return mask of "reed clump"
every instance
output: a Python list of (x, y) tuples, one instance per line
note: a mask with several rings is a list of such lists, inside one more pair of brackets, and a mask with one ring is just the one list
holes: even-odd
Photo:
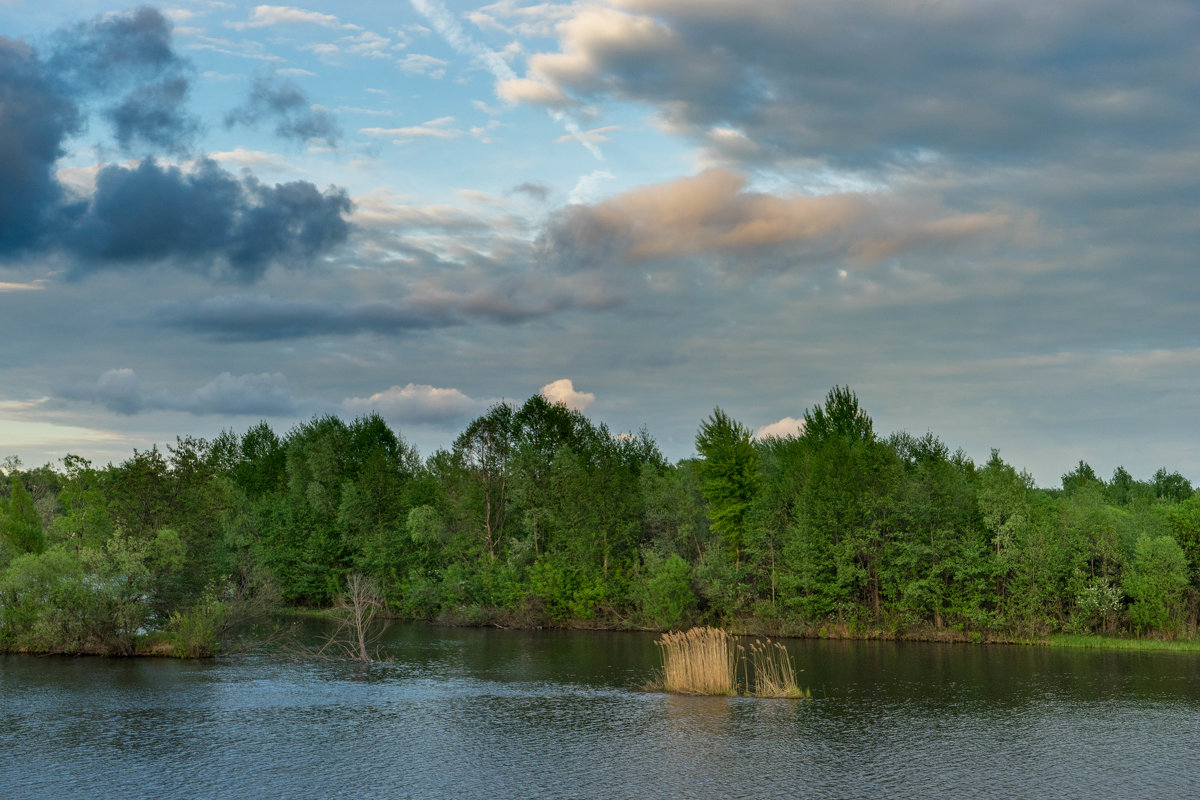
[(747, 692), (758, 697), (785, 698), (801, 698), (809, 695), (799, 687), (796, 678), (796, 671), (786, 648), (780, 643), (767, 639), (765, 643), (757, 640), (748, 647), (748, 660), (753, 672), (753, 689), (749, 687), (750, 679), (747, 675)]
[(702, 695), (733, 695), (737, 694), (736, 669), (737, 655), (735, 642), (732, 636), (723, 630), (711, 627), (699, 627), (683, 632), (666, 633), (657, 642), (663, 658), (662, 689), (672, 693)]
[[(800, 698), (812, 695), (798, 686), (794, 664), (784, 646), (777, 642), (755, 640), (748, 648), (738, 644), (734, 636), (718, 628), (701, 627), (682, 632), (666, 633), (657, 641), (663, 660), (661, 680), (650, 687), (677, 694), (735, 696), (741, 694), (758, 697), (783, 698)], [(740, 664), (743, 680), (737, 680)]]

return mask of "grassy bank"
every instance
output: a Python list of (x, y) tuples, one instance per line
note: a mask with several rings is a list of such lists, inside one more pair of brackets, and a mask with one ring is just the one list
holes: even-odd
[(1097, 649), (1127, 651), (1200, 653), (1200, 639), (1171, 640), (1151, 639), (1136, 639), (1088, 635), (1056, 634), (1036, 643), (1051, 647), (1062, 648)]

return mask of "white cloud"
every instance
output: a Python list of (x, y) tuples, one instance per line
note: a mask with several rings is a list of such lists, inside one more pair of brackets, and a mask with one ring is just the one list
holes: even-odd
[(397, 64), (404, 73), (412, 75), (424, 75), (436, 79), (444, 78), (447, 61), (425, 54), (412, 53), (397, 60)]
[(323, 27), (341, 29), (359, 29), (354, 25), (341, 23), (339, 19), (333, 15), (285, 6), (259, 5), (254, 8), (248, 21), (227, 23), (226, 26), (239, 31), (282, 24), (313, 24)]
[(0, 418), (0, 438), (7, 448), (58, 447), (62, 446), (77, 447), (83, 443), (114, 441), (121, 439), (117, 434), (92, 428), (64, 425), (41, 421), (17, 420)]
[(413, 138), (441, 138), (445, 139), (456, 138), (462, 135), (462, 131), (448, 126), (456, 120), (453, 116), (426, 121), (419, 125), (395, 128), (384, 128), (376, 127), (360, 129), (360, 133), (370, 136), (379, 137), (392, 137), (398, 140)]
[(560, 379), (541, 387), (540, 394), (549, 401), (556, 404), (560, 403), (575, 411), (583, 412), (595, 401), (594, 393), (576, 391), (571, 379)]
[(296, 172), (295, 168), (281, 157), (276, 154), (264, 151), (251, 150), (238, 146), (231, 151), (221, 151), (208, 154), (210, 158), (219, 163), (228, 164), (234, 167), (277, 172)]
[(376, 412), (389, 419), (411, 424), (443, 424), (458, 421), (480, 411), (487, 406), (489, 401), (474, 399), (455, 388), (441, 388), (428, 385), (410, 383), (404, 386), (394, 386), (370, 396), (346, 398), (341, 405), (346, 412), (356, 414)]
[(614, 180), (615, 176), (608, 170), (597, 170), (580, 177), (568, 197), (568, 204), (584, 204), (594, 201), (600, 193), (600, 185), (602, 181)]
[(565, 143), (573, 141), (584, 142), (588, 142), (594, 144), (604, 142), (609, 142), (609, 137), (605, 134), (615, 131), (620, 130), (620, 126), (612, 125), (597, 128), (573, 134), (569, 134), (559, 137), (555, 143)]
[(801, 435), (804, 428), (804, 421), (787, 416), (773, 423), (761, 426), (756, 430), (755, 438), (761, 440), (769, 438), (783, 438)]
[[(487, 48), (467, 35), (453, 14), (438, 0), (411, 0), (414, 8), (433, 24), (441, 36), (459, 53), (476, 58), (495, 77), (497, 95), (509, 102), (515, 102), (505, 97), (505, 91), (515, 97), (529, 97), (528, 102), (537, 102), (531, 98), (540, 96), (550, 117), (565, 128), (570, 134), (577, 135), (581, 133), (579, 124), (547, 101), (557, 89), (542, 82), (549, 89), (526, 85), (526, 81), (520, 79), (506, 60), (505, 54)], [(580, 143), (598, 160), (603, 161), (603, 155), (594, 143), (581, 139)]]
[(0, 281), (0, 293), (26, 291), (36, 291), (45, 289), (44, 279), (39, 279), (28, 283), (6, 282)]
[(499, 97), (509, 103), (526, 103), (545, 107), (551, 109), (558, 109), (574, 104), (559, 87), (547, 82), (524, 78), (514, 78), (509, 80), (501, 81), (496, 84), (496, 92)]

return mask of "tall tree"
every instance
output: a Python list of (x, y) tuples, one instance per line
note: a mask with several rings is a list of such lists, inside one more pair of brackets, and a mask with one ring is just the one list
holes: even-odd
[(710, 418), (703, 421), (696, 438), (696, 448), (702, 460), (699, 465), (702, 492), (709, 504), (708, 512), (712, 530), (721, 537), (735, 562), (739, 561), (746, 537), (748, 513), (759, 490), (758, 457), (751, 431), (717, 407)]
[(0, 543), (15, 555), (30, 553), (39, 553), (45, 548), (45, 539), (41, 520), (37, 513), (32, 497), (26, 489), (20, 473), (10, 472), (9, 477), (10, 497), (0, 516)]

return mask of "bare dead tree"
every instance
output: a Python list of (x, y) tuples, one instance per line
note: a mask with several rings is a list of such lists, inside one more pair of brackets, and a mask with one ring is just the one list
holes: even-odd
[(390, 622), (378, 583), (359, 574), (353, 574), (348, 577), (345, 590), (334, 606), (334, 615), (337, 622), (336, 629), (314, 655), (323, 658), (369, 662), (379, 660), (378, 645)]

